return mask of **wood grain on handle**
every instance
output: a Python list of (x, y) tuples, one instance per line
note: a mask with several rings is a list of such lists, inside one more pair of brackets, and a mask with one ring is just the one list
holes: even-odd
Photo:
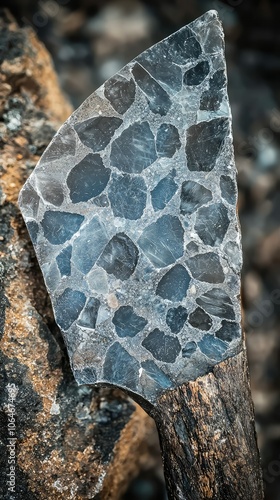
[(257, 446), (254, 422), (254, 414), (250, 390), (245, 350), (239, 354), (215, 366), (213, 372), (165, 393), (159, 399), (153, 415), (159, 431), (169, 500), (263, 500), (263, 492), (259, 455)]

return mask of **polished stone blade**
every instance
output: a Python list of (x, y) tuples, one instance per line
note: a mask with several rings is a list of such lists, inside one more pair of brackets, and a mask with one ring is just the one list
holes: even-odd
[(57, 133), (22, 190), (19, 201), (52, 302), (56, 320), (64, 336), (77, 383), (107, 383), (122, 387), (153, 403), (162, 391), (207, 373), (213, 366), (241, 350), (240, 305), (239, 301), (241, 256), (239, 227), (236, 212), (236, 175), (233, 153), (230, 109), (227, 94), (223, 31), (215, 11), (211, 11), (144, 52), (106, 82), (77, 109)]

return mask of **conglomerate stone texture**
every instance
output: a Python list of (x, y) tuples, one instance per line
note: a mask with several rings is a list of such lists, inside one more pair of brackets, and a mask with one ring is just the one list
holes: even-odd
[(216, 12), (211, 11), (144, 52), (107, 81), (78, 108), (59, 130), (21, 192), (19, 201), (52, 301), (55, 317), (65, 339), (77, 383), (108, 383), (124, 388), (152, 403), (164, 391), (208, 372), (212, 366), (241, 350), (240, 306), (239, 302), (241, 255), (236, 205), (237, 194), (231, 130), (231, 116), (227, 94), (223, 31)]

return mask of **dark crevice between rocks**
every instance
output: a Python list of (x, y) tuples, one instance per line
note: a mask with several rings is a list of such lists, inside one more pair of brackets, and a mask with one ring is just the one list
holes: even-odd
[[(10, 358), (1, 352), (0, 353), (0, 363), (2, 367), (0, 374), (0, 384), (1, 388), (0, 395), (1, 410), (7, 402), (7, 384), (15, 384), (18, 389), (18, 392), (16, 396), (16, 409), (17, 413), (20, 417), (17, 422), (17, 438), (20, 439), (24, 437), (27, 429), (33, 428), (35, 422), (38, 414), (43, 409), (41, 398), (33, 388), (32, 384), (29, 382), (27, 374), (28, 368), (21, 363), (15, 358)], [(5, 433), (1, 438), (5, 439), (7, 426), (0, 429), (0, 433)], [(15, 337), (13, 341), (17, 341)]]
[[(23, 55), (24, 52), (25, 36), (22, 32), (16, 31), (12, 31), (6, 28), (2, 28), (0, 32), (0, 64), (2, 64), (4, 60), (12, 60)], [(0, 14), (1, 18), (5, 14), (1, 8)]]

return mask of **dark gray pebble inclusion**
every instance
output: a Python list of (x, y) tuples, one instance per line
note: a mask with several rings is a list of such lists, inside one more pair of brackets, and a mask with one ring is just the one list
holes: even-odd
[(227, 93), (223, 32), (216, 11), (209, 11), (200, 18), (145, 51), (108, 80), (79, 107), (59, 130), (21, 191), (19, 203), (50, 294), (56, 320), (63, 333), (77, 383), (116, 385), (140, 396), (153, 404), (161, 393), (204, 374), (216, 364), (239, 351), (242, 345), (239, 301), (241, 256), (239, 228), (236, 213), (237, 187), (232, 143), (231, 116)]
[(143, 330), (147, 323), (147, 320), (140, 316), (136, 314), (131, 306), (122, 306), (115, 313), (112, 321), (115, 326), (116, 331), (119, 337), (134, 337), (138, 333)]
[(114, 176), (110, 185), (108, 193), (111, 205), (114, 215), (126, 219), (135, 220), (141, 218), (142, 215), (146, 206), (147, 190), (145, 182), (143, 178), (138, 176), (131, 176), (127, 174)]
[(132, 78), (128, 79), (120, 75), (116, 75), (106, 82), (104, 88), (104, 94), (112, 106), (116, 111), (122, 115), (127, 111), (134, 102), (135, 96), (136, 86)]
[(184, 231), (181, 223), (178, 217), (169, 215), (164, 215), (144, 229), (142, 234), (138, 241), (138, 243), (142, 251), (156, 268), (166, 267), (174, 262), (183, 255), (183, 245)]
[(69, 174), (67, 180), (67, 185), (69, 189), (72, 202), (75, 203), (86, 201), (99, 195), (104, 190), (108, 183), (111, 172), (109, 168), (105, 168), (100, 155), (90, 153), (74, 167)]
[(204, 311), (199, 307), (198, 306), (189, 316), (189, 323), (194, 327), (200, 330), (206, 331), (210, 330), (210, 329), (212, 325), (212, 320), (210, 316)]
[(122, 233), (118, 233), (108, 243), (98, 261), (98, 265), (104, 268), (107, 273), (113, 275), (121, 280), (127, 280), (133, 273), (137, 264), (139, 251), (136, 246), (126, 234)]
[(188, 313), (185, 307), (181, 306), (177, 306), (179, 307), (169, 309), (166, 316), (166, 322), (170, 329), (172, 333), (179, 333), (183, 327), (188, 317)]
[(162, 277), (157, 286), (156, 294), (167, 300), (175, 302), (179, 302), (183, 300), (186, 295), (189, 286), (190, 280), (190, 276), (184, 266), (180, 264), (178, 264), (173, 267)]
[(155, 211), (163, 210), (173, 196), (177, 190), (178, 186), (174, 180), (175, 171), (172, 171), (169, 175), (160, 180), (159, 182), (151, 192), (152, 205)]
[(192, 86), (200, 85), (205, 79), (209, 73), (210, 69), (209, 62), (207, 61), (202, 61), (198, 63), (193, 67), (189, 69), (185, 72), (183, 80), (185, 85)]
[(156, 329), (149, 333), (148, 335), (142, 343), (142, 344), (153, 356), (157, 360), (162, 361), (168, 363), (174, 363), (181, 350), (181, 347), (178, 338), (167, 335), (162, 331)]

